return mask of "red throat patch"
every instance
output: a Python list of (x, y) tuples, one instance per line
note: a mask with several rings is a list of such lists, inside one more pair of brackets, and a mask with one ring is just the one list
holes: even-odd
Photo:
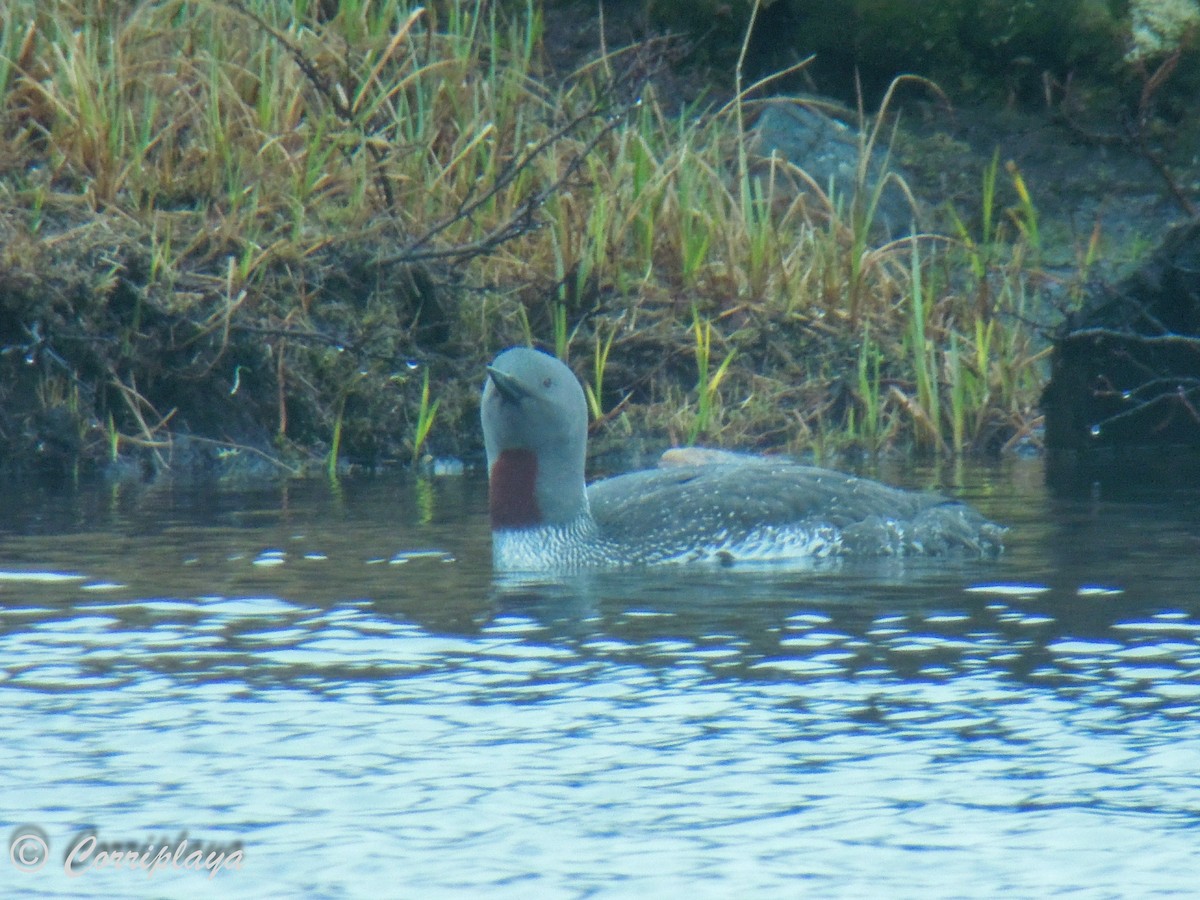
[(542, 517), (534, 494), (537, 474), (537, 455), (533, 451), (524, 449), (503, 450), (489, 472), (489, 510), (492, 530), (534, 527), (542, 523)]

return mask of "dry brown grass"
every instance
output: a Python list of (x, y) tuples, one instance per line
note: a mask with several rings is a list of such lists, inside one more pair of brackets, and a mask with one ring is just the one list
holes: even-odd
[[(847, 208), (793, 167), (747, 165), (740, 103), (716, 113), (667, 113), (649, 85), (628, 83), (612, 73), (652, 70), (657, 45), (616, 50), (559, 85), (542, 80), (538, 9), (455, 2), (422, 9), (395, 1), (341, 4), (336, 17), (277, 0), (160, 3), (12, 0), (0, 14), (0, 357), (4, 378), (0, 439), (10, 454), (38, 455), (50, 435), (66, 440), (62, 459), (102, 460), (127, 449), (169, 467), (171, 435), (183, 431), (301, 462), (326, 454), (335, 438), (343, 458), (373, 462), (408, 458), (417, 444), (460, 455), (478, 446), (474, 403), (481, 364), (512, 341), (538, 341), (559, 351), (595, 386), (600, 437), (631, 432), (741, 446), (880, 448), (911, 441), (950, 451), (995, 444), (1028, 429), (1037, 379), (1036, 353), (1018, 318), (1027, 281), (1021, 266), (991, 268), (995, 302), (980, 310), (943, 238), (873, 243), (870, 210), (879, 185), (864, 178)], [(421, 412), (426, 371), (441, 409), (431, 434)], [(715, 386), (697, 373), (733, 358)], [(862, 153), (881, 152), (880, 132), (870, 132)], [(712, 338), (698, 350), (695, 328), (709, 329)]]

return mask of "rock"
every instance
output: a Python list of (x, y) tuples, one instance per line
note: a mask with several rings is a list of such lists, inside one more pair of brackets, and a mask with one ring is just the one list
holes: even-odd
[(719, 449), (692, 446), (694, 447), (678, 447), (670, 448), (663, 452), (658, 462), (658, 467), (665, 468), (680, 466), (689, 466), (736, 463), (746, 465), (779, 463), (779, 459), (773, 459), (769, 457)]
[[(899, 182), (905, 181), (904, 173), (888, 161), (887, 132), (882, 133), (867, 163), (864, 177), (860, 179), (859, 166), (864, 136), (856, 129), (820, 111), (821, 100), (785, 99), (768, 100), (750, 131), (749, 148), (756, 158), (756, 171), (766, 173), (772, 155), (800, 169), (843, 211), (839, 214), (849, 222), (851, 205), (857, 202), (866, 214), (878, 185), (885, 179), (870, 225), (872, 235), (886, 238), (911, 234), (918, 211), (910, 196)], [(813, 190), (802, 178), (794, 176), (777, 181), (800, 191)]]
[(1164, 446), (1200, 448), (1200, 219), (1172, 229), (1143, 267), (1116, 286), (1098, 291), (1079, 312), (1070, 317), (1054, 343), (1052, 374), (1041, 401), (1046, 418), (1046, 446), (1052, 451), (1067, 451), (1084, 455), (1117, 449), (1152, 448), (1160, 454)]

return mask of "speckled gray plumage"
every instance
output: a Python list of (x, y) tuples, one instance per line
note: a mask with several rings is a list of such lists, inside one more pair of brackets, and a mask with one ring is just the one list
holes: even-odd
[(936, 494), (906, 491), (831, 470), (783, 462), (727, 463), (645, 470), (596, 482), (587, 488), (591, 512), (601, 534), (620, 534), (634, 553), (639, 545), (695, 547), (698, 536), (720, 534), (733, 547), (752, 541), (764, 529), (834, 535), (824, 555), (866, 555), (939, 554), (961, 549), (978, 554), (998, 550), (1001, 530), (965, 504)]
[[(986, 554), (999, 551), (1002, 530), (965, 504), (936, 494), (907, 491), (831, 470), (720, 451), (690, 450), (671, 453), (668, 467), (625, 474), (583, 486), (587, 414), (581, 387), (567, 367), (549, 355), (519, 347), (499, 355), (489, 371), (482, 412), (490, 474), (503, 454), (519, 451), (536, 457), (536, 496), (529, 506), (542, 514), (541, 525), (516, 528), (493, 527), (493, 551), (497, 569), (534, 571), (689, 562), (795, 562), (837, 556), (932, 555), (959, 552)], [(505, 520), (493, 510), (493, 522)]]

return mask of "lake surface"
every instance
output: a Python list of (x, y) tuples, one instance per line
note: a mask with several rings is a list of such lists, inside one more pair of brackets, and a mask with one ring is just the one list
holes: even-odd
[[(682, 572), (593, 576), (539, 584), (492, 579), (483, 481), (472, 477), (417, 483), (400, 479), (291, 484), (247, 493), (171, 488), (5, 486), (0, 514), (0, 698), (4, 727), (0, 823), (8, 828), (0, 885), (28, 896), (416, 897), (1087, 896), (1195, 895), (1200, 869), (1200, 490), (1051, 493), (1044, 486), (1040, 461), (1014, 461), (995, 468), (884, 473), (894, 483), (945, 487), (1013, 529), (1000, 560), (878, 562), (805, 572)], [(142, 868), (116, 868), (106, 851), (131, 850)]]

